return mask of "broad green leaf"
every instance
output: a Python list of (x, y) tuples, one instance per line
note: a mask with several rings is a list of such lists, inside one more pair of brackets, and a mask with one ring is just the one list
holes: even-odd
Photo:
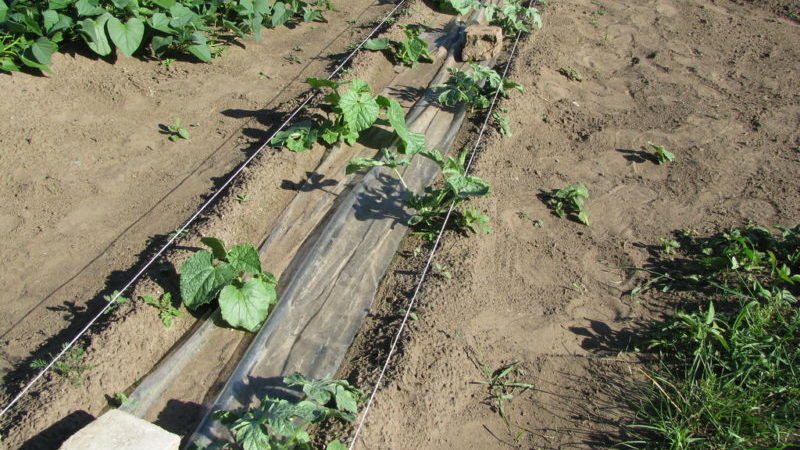
[(175, 0), (151, 0), (152, 3), (162, 7), (163, 8), (167, 10), (169, 10), (178, 2)]
[(220, 293), (219, 303), (223, 319), (230, 325), (237, 328), (241, 328), (253, 332), (257, 331), (268, 315), (269, 307), (277, 301), (277, 295), (274, 287), (257, 278), (251, 278), (240, 287), (233, 285), (225, 286)]
[(8, 7), (4, 1), (5, 0), (0, 0), (0, 22), (4, 22), (5, 21), (7, 17)]
[[(23, 52), (19, 57), (22, 63), (27, 66), (32, 68), (36, 68), (41, 70), (47, 73), (52, 73), (49, 67), (34, 60), (30, 58), (25, 56), (25, 54), (30, 52)], [(4, 67), (6, 66), (8, 65), (4, 65)]]
[(377, 119), (380, 113), (380, 108), (375, 99), (372, 95), (366, 92), (359, 92), (352, 88), (342, 94), (339, 104), (343, 114), (345, 122), (351, 131), (357, 133), (366, 129), (373, 125)]
[(387, 49), (390, 47), (390, 40), (387, 38), (377, 38), (375, 39), (371, 39), (365, 42), (363, 48), (367, 50), (374, 51), (379, 51)]
[(78, 0), (75, 4), (79, 17), (89, 17), (98, 16), (104, 14), (106, 10), (99, 6), (98, 0)]
[(74, 0), (50, 0), (47, 4), (50, 9), (63, 9), (72, 4), (76, 1)]
[(128, 8), (129, 4), (130, 4), (131, 0), (112, 0), (112, 2), (116, 8), (123, 10)]
[(230, 265), (225, 263), (214, 266), (212, 262), (212, 254), (205, 250), (199, 250), (180, 266), (180, 289), (184, 304), (192, 310), (212, 301), (218, 292), (235, 278), (237, 274), (236, 270)]
[(188, 47), (188, 51), (203, 62), (210, 62), (212, 58), (210, 49), (207, 44), (193, 44)]
[(262, 272), (262, 270), (259, 255), (255, 247), (250, 244), (234, 246), (227, 254), (227, 262), (236, 270), (240, 272), (248, 272), (252, 274), (258, 274)]
[(86, 19), (80, 22), (79, 23), (83, 37), (90, 49), (101, 56), (108, 56), (111, 52), (111, 48), (106, 35), (105, 29), (105, 25), (111, 15), (106, 14), (96, 19)]
[(45, 66), (49, 66), (51, 62), (51, 56), (58, 50), (58, 46), (47, 38), (42, 37), (38, 39), (27, 48), (25, 54), (26, 58), (32, 59)]
[(270, 144), (277, 147), (283, 146), (294, 152), (303, 152), (311, 149), (313, 145), (317, 140), (319, 133), (318, 128), (314, 122), (310, 120), (304, 120), (290, 127), (286, 130), (277, 133)]
[(266, 412), (267, 421), (275, 434), (282, 436), (291, 436), (296, 432), (295, 419), (299, 419), (310, 422), (314, 422), (324, 416), (324, 410), (312, 402), (304, 400), (296, 404), (292, 404), (286, 400), (282, 400), (264, 399), (271, 402)]
[(0, 71), (15, 72), (20, 70), (20, 67), (16, 64), (10, 58), (0, 57)]
[(370, 93), (371, 89), (368, 83), (360, 79), (354, 79), (350, 81), (350, 89), (356, 92), (361, 93)]
[(487, 195), (490, 191), (490, 187), (488, 183), (481, 179), (475, 176), (470, 176), (456, 175), (447, 178), (445, 182), (449, 189), (458, 197), (463, 199), (471, 197), (475, 197)]
[(268, 15), (272, 12), (272, 7), (268, 1), (269, 0), (253, 0), (253, 7), (254, 11), (264, 16)]
[(402, 107), (397, 101), (392, 99), (389, 102), (387, 117), (391, 125), (403, 143), (404, 149), (406, 154), (415, 154), (425, 149), (425, 135), (421, 133), (416, 133), (412, 132), (407, 128), (406, 123), (405, 113)]
[(466, 14), (470, 12), (470, 11), (476, 3), (476, 0), (448, 0), (450, 4), (453, 8), (456, 11), (460, 14)]
[(161, 12), (159, 12), (152, 15), (148, 20), (150, 27), (156, 30), (161, 31), (168, 34), (174, 34), (177, 32), (169, 26), (170, 20), (167, 15)]
[(257, 450), (270, 449), (270, 438), (268, 430), (259, 417), (255, 417), (251, 414), (250, 414), (235, 421), (231, 428), (237, 442), (246, 450)]
[(357, 402), (352, 393), (340, 385), (336, 385), (335, 395), (336, 403), (337, 407), (341, 410), (348, 411), (353, 413), (357, 413)]
[(226, 261), (228, 253), (225, 244), (223, 240), (217, 238), (211, 237), (205, 237), (201, 239), (202, 243), (211, 249), (213, 257), (221, 261)]
[(151, 46), (155, 54), (160, 56), (173, 42), (173, 36), (154, 36), (151, 42)]
[(185, 6), (179, 3), (176, 3), (169, 8), (170, 14), (173, 17), (170, 21), (170, 26), (177, 29), (181, 29), (185, 27), (190, 23), (194, 22), (199, 17), (194, 12)]
[(316, 88), (327, 87), (335, 89), (339, 87), (342, 83), (331, 80), (319, 78), (307, 78), (306, 81), (311, 87)]
[(141, 19), (134, 17), (130, 18), (124, 25), (119, 19), (112, 17), (107, 21), (107, 27), (111, 40), (124, 55), (130, 57), (140, 47), (144, 34), (144, 24)]
[(287, 9), (284, 3), (280, 2), (276, 2), (273, 7), (271, 19), (271, 26), (274, 28), (283, 25), (288, 21), (291, 16), (292, 11)]
[(346, 450), (349, 448), (348, 447), (337, 439), (336, 439), (327, 444), (326, 449), (327, 450)]
[(53, 10), (47, 10), (42, 13), (43, 21), (44, 26), (45, 30), (49, 32), (52, 27), (59, 21), (59, 16), (57, 12)]

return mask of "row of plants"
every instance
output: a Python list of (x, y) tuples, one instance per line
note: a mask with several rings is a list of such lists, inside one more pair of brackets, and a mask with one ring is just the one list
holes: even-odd
[(529, 24), (533, 23), (537, 28), (542, 28), (542, 22), (540, 11), (535, 7), (523, 5), (523, 0), (505, 0), (502, 5), (487, 1), (475, 0), (439, 0), (440, 10), (451, 13), (467, 14), (475, 10), (483, 10), (486, 19), (490, 24), (502, 27), (506, 36), (514, 36), (520, 32), (530, 32)]
[(51, 56), (66, 44), (84, 45), (98, 56), (108, 56), (116, 49), (126, 56), (149, 49), (150, 56), (161, 59), (173, 53), (191, 55), (207, 63), (232, 40), (250, 35), (260, 41), (262, 28), (271, 28), (303, 22), (324, 21), (324, 12), (333, 9), (330, 0), (305, 1), (301, 0), (0, 0), (0, 71), (19, 71), (23, 66), (50, 73)]

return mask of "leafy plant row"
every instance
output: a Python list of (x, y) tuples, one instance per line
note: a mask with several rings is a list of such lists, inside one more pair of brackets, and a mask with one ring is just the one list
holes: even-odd
[(82, 43), (97, 55), (107, 56), (117, 49), (127, 57), (148, 47), (153, 57), (161, 58), (170, 53), (190, 54), (202, 61), (209, 62), (213, 56), (221, 51), (225, 42), (233, 38), (251, 35), (260, 40), (262, 27), (272, 28), (297, 22), (324, 21), (323, 13), (332, 8), (329, 0), (304, 1), (300, 0), (0, 0), (0, 71), (18, 71), (25, 66), (50, 73), (51, 56), (65, 43)]
[(467, 14), (474, 10), (478, 10), (483, 8), (486, 19), (490, 24), (497, 25), (503, 28), (504, 32), (507, 36), (511, 36), (515, 35), (519, 32), (529, 32), (528, 23), (533, 22), (537, 28), (542, 28), (542, 21), (540, 13), (537, 8), (523, 6), (523, 0), (505, 0), (502, 7), (493, 3), (477, 0), (439, 0), (439, 5), (440, 9), (446, 12), (462, 14)]

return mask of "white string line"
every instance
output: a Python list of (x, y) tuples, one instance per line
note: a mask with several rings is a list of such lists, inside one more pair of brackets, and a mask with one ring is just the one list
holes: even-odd
[[(365, 423), (370, 410), (400, 339), (417, 299), (419, 293), (429, 271), (436, 252), (439, 247), (444, 232), (455, 206), (454, 200), (449, 208), (430, 253), (408, 305), (398, 331), (392, 341), (385, 361), (366, 405), (362, 413), (361, 418), (349, 445), (349, 450), (353, 450), (357, 439)], [(473, 162), (477, 149), (480, 144), (485, 132), (503, 85), (502, 80), (495, 93), (477, 138), (471, 152), (470, 157), (465, 167), (464, 174), (466, 176)], [(518, 31), (501, 79), (505, 79), (516, 51), (522, 32)]]
[[(264, 143), (248, 158), (229, 177), (189, 219), (179, 228), (175, 231), (173, 235), (145, 265), (118, 291), (108, 299), (106, 304), (77, 334), (73, 339), (69, 341), (55, 357), (23, 387), (21, 391), (0, 411), (1, 419), (53, 366), (89, 329), (93, 325), (97, 322), (125, 291), (129, 289), (171, 245), (243, 171), (271, 142), (274, 137), (285, 128), (316, 95), (316, 93), (310, 93), (305, 99)], [(340, 64), (330, 73), (326, 80), (331, 80), (361, 49), (365, 44), (408, 0), (401, 0), (383, 19)]]

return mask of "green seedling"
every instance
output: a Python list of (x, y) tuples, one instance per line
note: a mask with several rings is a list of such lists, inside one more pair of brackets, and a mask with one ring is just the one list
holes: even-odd
[(657, 164), (661, 165), (665, 163), (674, 161), (676, 155), (666, 150), (665, 146), (661, 145), (657, 145), (653, 143), (648, 141), (647, 144), (650, 148), (654, 150), (654, 154), (653, 156)]
[(485, 15), (490, 24), (497, 25), (503, 28), (505, 36), (514, 36), (521, 32), (530, 32), (528, 24), (533, 23), (537, 29), (542, 29), (542, 19), (539, 10), (534, 7), (523, 6), (522, 0), (505, 0), (502, 7), (492, 3), (485, 5)]
[(318, 139), (329, 145), (344, 141), (349, 145), (354, 145), (362, 132), (378, 123), (390, 125), (401, 140), (401, 151), (413, 153), (424, 147), (424, 135), (412, 132), (406, 127), (404, 110), (397, 101), (380, 95), (373, 96), (369, 85), (358, 78), (347, 82), (334, 81), (325, 79), (310, 78), (306, 81), (314, 88), (326, 91), (324, 99), (325, 103), (321, 106), (327, 117), (320, 125), (312, 120), (305, 120), (276, 135), (271, 145), (285, 147), (296, 152), (309, 150)]
[(250, 200), (249, 195), (250, 194), (244, 193), (240, 194), (238, 194), (235, 196), (235, 200), (241, 204), (241, 203), (245, 203), (249, 201)]
[[(414, 312), (413, 311), (408, 314), (408, 316), (414, 321), (420, 320), (419, 319), (418, 315)], [(400, 314), (405, 315), (408, 310), (403, 308), (399, 310)]]
[(186, 140), (190, 139), (190, 135), (189, 131), (182, 127), (182, 122), (180, 118), (176, 117), (173, 125), (167, 127), (170, 134), (169, 139), (174, 142), (182, 139)]
[(177, 236), (179, 238), (187, 237), (190, 231), (188, 228), (179, 229), (181, 228), (176, 228), (176, 229), (169, 233), (168, 235), (168, 239), (171, 239)]
[(512, 400), (515, 396), (535, 387), (530, 383), (516, 382), (511, 380), (512, 376), (522, 362), (515, 362), (495, 370), (483, 362), (483, 355), (481, 351), (474, 352), (469, 355), (482, 374), (484, 380), (473, 383), (487, 386), (489, 397), (485, 400), (501, 417), (510, 432), (512, 427), (505, 410), (505, 403)]
[[(63, 376), (70, 380), (73, 384), (78, 385), (83, 384), (83, 373), (95, 367), (92, 365), (82, 364), (85, 354), (85, 349), (74, 346), (67, 350), (59, 360), (54, 363), (52, 367), (59, 376)], [(36, 359), (29, 366), (34, 369), (43, 368), (48, 365), (48, 361), (41, 359)], [(50, 361), (55, 355), (49, 354)]]
[(435, 274), (436, 273), (444, 278), (448, 280), (452, 280), (453, 276), (451, 272), (448, 268), (447, 266), (438, 263), (434, 263), (433, 267), (434, 267)]
[(584, 77), (582, 75), (579, 70), (571, 66), (569, 67), (557, 69), (559, 73), (570, 80), (580, 82), (584, 81)]
[[(264, 397), (259, 407), (245, 408), (234, 411), (216, 411), (213, 416), (230, 430), (238, 447), (246, 449), (311, 449), (311, 439), (308, 432), (309, 426), (331, 420), (351, 423), (355, 421), (359, 403), (364, 400), (364, 393), (344, 380), (334, 380), (329, 377), (318, 380), (311, 380), (298, 372), (282, 380), (288, 386), (299, 386), (302, 390), (303, 396), (297, 401)], [(330, 450), (339, 450), (345, 447), (337, 440), (328, 444), (326, 448)], [(220, 443), (223, 449), (226, 444)]]
[(121, 295), (120, 291), (115, 290), (112, 294), (103, 296), (103, 298), (106, 302), (110, 302), (110, 304), (105, 311), (105, 315), (109, 313), (116, 309), (123, 304), (128, 303), (129, 299)]
[(668, 238), (660, 238), (659, 240), (662, 250), (665, 255), (672, 255), (675, 251), (675, 250), (680, 248), (680, 243), (674, 239)]
[(587, 186), (582, 183), (575, 183), (555, 191), (547, 195), (548, 198), (547, 203), (558, 217), (563, 218), (568, 214), (573, 214), (581, 224), (588, 225), (590, 224), (588, 216), (585, 210), (584, 202), (589, 199), (589, 191)]
[(412, 67), (416, 67), (419, 62), (425, 62), (429, 63), (433, 62), (433, 58), (430, 53), (428, 43), (420, 38), (421, 30), (419, 27), (412, 27), (401, 27), (407, 39), (400, 42), (395, 41), (385, 38), (369, 39), (363, 46), (364, 50), (377, 51), (388, 50), (394, 59), (396, 63)]
[(159, 65), (166, 67), (170, 67), (172, 63), (173, 63), (177, 60), (173, 58), (166, 58), (159, 62)]
[(463, 102), (470, 106), (472, 110), (488, 108), (491, 104), (491, 99), (499, 89), (500, 97), (507, 97), (510, 90), (517, 90), (524, 93), (524, 88), (517, 83), (512, 82), (502, 77), (495, 70), (471, 62), (469, 72), (456, 68), (448, 69), (450, 76), (444, 84), (437, 85), (433, 87), (442, 89), (437, 101), (446, 106), (451, 107)]
[(223, 319), (231, 326), (253, 332), (258, 330), (268, 315), (271, 307), (277, 302), (276, 286), (278, 281), (272, 274), (262, 270), (258, 252), (253, 245), (239, 245), (228, 250), (221, 239), (207, 237), (200, 240), (212, 250), (199, 250), (180, 266), (180, 288), (182, 299), (187, 308), (193, 310), (217, 300)]
[[(430, 160), (438, 166), (444, 179), (443, 187), (428, 187), (420, 194), (412, 192), (404, 201), (404, 205), (415, 210), (415, 214), (410, 218), (409, 223), (423, 239), (430, 240), (436, 237), (452, 204), (454, 219), (452, 223), (456, 229), (490, 233), (489, 218), (474, 209), (460, 208), (465, 201), (471, 198), (484, 196), (490, 193), (490, 185), (479, 177), (472, 175), (464, 175), (465, 169), (464, 165), (469, 151), (465, 148), (457, 158), (449, 157), (445, 158), (438, 150), (418, 150), (417, 154)], [(383, 158), (356, 158), (351, 161), (346, 170), (351, 173), (361, 169), (380, 166), (390, 168), (395, 172), (404, 188), (408, 190), (408, 186), (397, 168), (410, 163), (410, 157), (403, 157), (391, 150), (382, 149)], [(405, 151), (405, 154), (411, 156), (412, 152)]]
[(271, 79), (272, 77), (266, 73), (262, 71), (260, 71), (258, 77), (260, 79)]
[(165, 328), (172, 328), (174, 318), (181, 316), (182, 312), (173, 306), (172, 297), (169, 292), (163, 294), (160, 298), (157, 298), (147, 295), (142, 296), (141, 299), (146, 303), (156, 308), (159, 312), (159, 316)]
[[(504, 111), (497, 112), (493, 112), (492, 117), (494, 121), (495, 127), (500, 133), (502, 135), (508, 137), (512, 136), (509, 118), (500, 113)], [(500, 108), (497, 109), (500, 110)]]

